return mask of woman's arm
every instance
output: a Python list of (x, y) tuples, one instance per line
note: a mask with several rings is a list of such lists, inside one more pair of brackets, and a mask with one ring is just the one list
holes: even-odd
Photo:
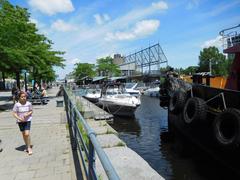
[(27, 118), (28, 116), (32, 115), (33, 111), (31, 109), (30, 111), (24, 114), (24, 118)]
[(20, 118), (15, 111), (14, 113), (13, 111), (13, 116), (18, 120), (22, 122), (24, 122), (24, 119)]

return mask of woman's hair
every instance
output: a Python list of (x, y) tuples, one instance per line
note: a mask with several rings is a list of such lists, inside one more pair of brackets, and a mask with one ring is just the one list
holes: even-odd
[(20, 98), (23, 93), (26, 97), (27, 95), (24, 91), (20, 91), (19, 96)]

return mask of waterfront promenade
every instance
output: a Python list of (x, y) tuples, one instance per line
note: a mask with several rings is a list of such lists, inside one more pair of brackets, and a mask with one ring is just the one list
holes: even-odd
[[(33, 153), (30, 157), (24, 150), (24, 144), (21, 133), (19, 130), (12, 113), (13, 102), (9, 100), (11, 92), (0, 92), (0, 138), (2, 142), (0, 146), (3, 150), (0, 154), (0, 179), (7, 180), (19, 180), (23, 179), (25, 180), (29, 179), (34, 180), (42, 179), (47, 180), (75, 180), (74, 164), (72, 160), (72, 154), (68, 130), (66, 124), (66, 115), (63, 107), (56, 107), (56, 100), (60, 99), (55, 97), (58, 90), (56, 87), (48, 90), (48, 94), (50, 98), (48, 105), (33, 105), (33, 115), (31, 133), (31, 138), (33, 146)], [(63, 99), (63, 96), (59, 98)]]

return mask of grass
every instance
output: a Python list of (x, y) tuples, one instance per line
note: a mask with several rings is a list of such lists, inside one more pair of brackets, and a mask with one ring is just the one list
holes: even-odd
[(87, 147), (89, 146), (89, 139), (87, 134), (83, 126), (79, 120), (78, 119), (77, 124), (79, 129), (82, 135), (84, 143), (88, 146)]
[(114, 132), (109, 129), (107, 129), (106, 134), (114, 134)]
[(124, 146), (126, 145), (122, 142), (118, 142), (116, 146)]

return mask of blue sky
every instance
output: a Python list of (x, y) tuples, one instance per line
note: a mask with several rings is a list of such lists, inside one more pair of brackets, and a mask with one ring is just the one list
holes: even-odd
[(31, 21), (36, 23), (40, 33), (45, 35), (54, 42), (53, 49), (58, 50), (65, 51), (66, 67), (63, 69), (55, 69), (60, 78), (64, 78), (66, 74), (72, 71), (75, 63), (95, 63), (96, 59), (117, 53), (124, 55), (128, 55), (142, 49), (159, 42), (168, 60), (169, 65), (177, 68), (181, 67), (185, 68), (192, 65), (197, 65), (199, 53), (202, 48), (214, 45), (221, 48), (221, 42), (218, 34), (220, 30), (240, 24), (240, 0), (167, 0), (165, 1), (151, 0), (51, 0), (9, 0), (12, 4), (27, 8), (31, 14)]

